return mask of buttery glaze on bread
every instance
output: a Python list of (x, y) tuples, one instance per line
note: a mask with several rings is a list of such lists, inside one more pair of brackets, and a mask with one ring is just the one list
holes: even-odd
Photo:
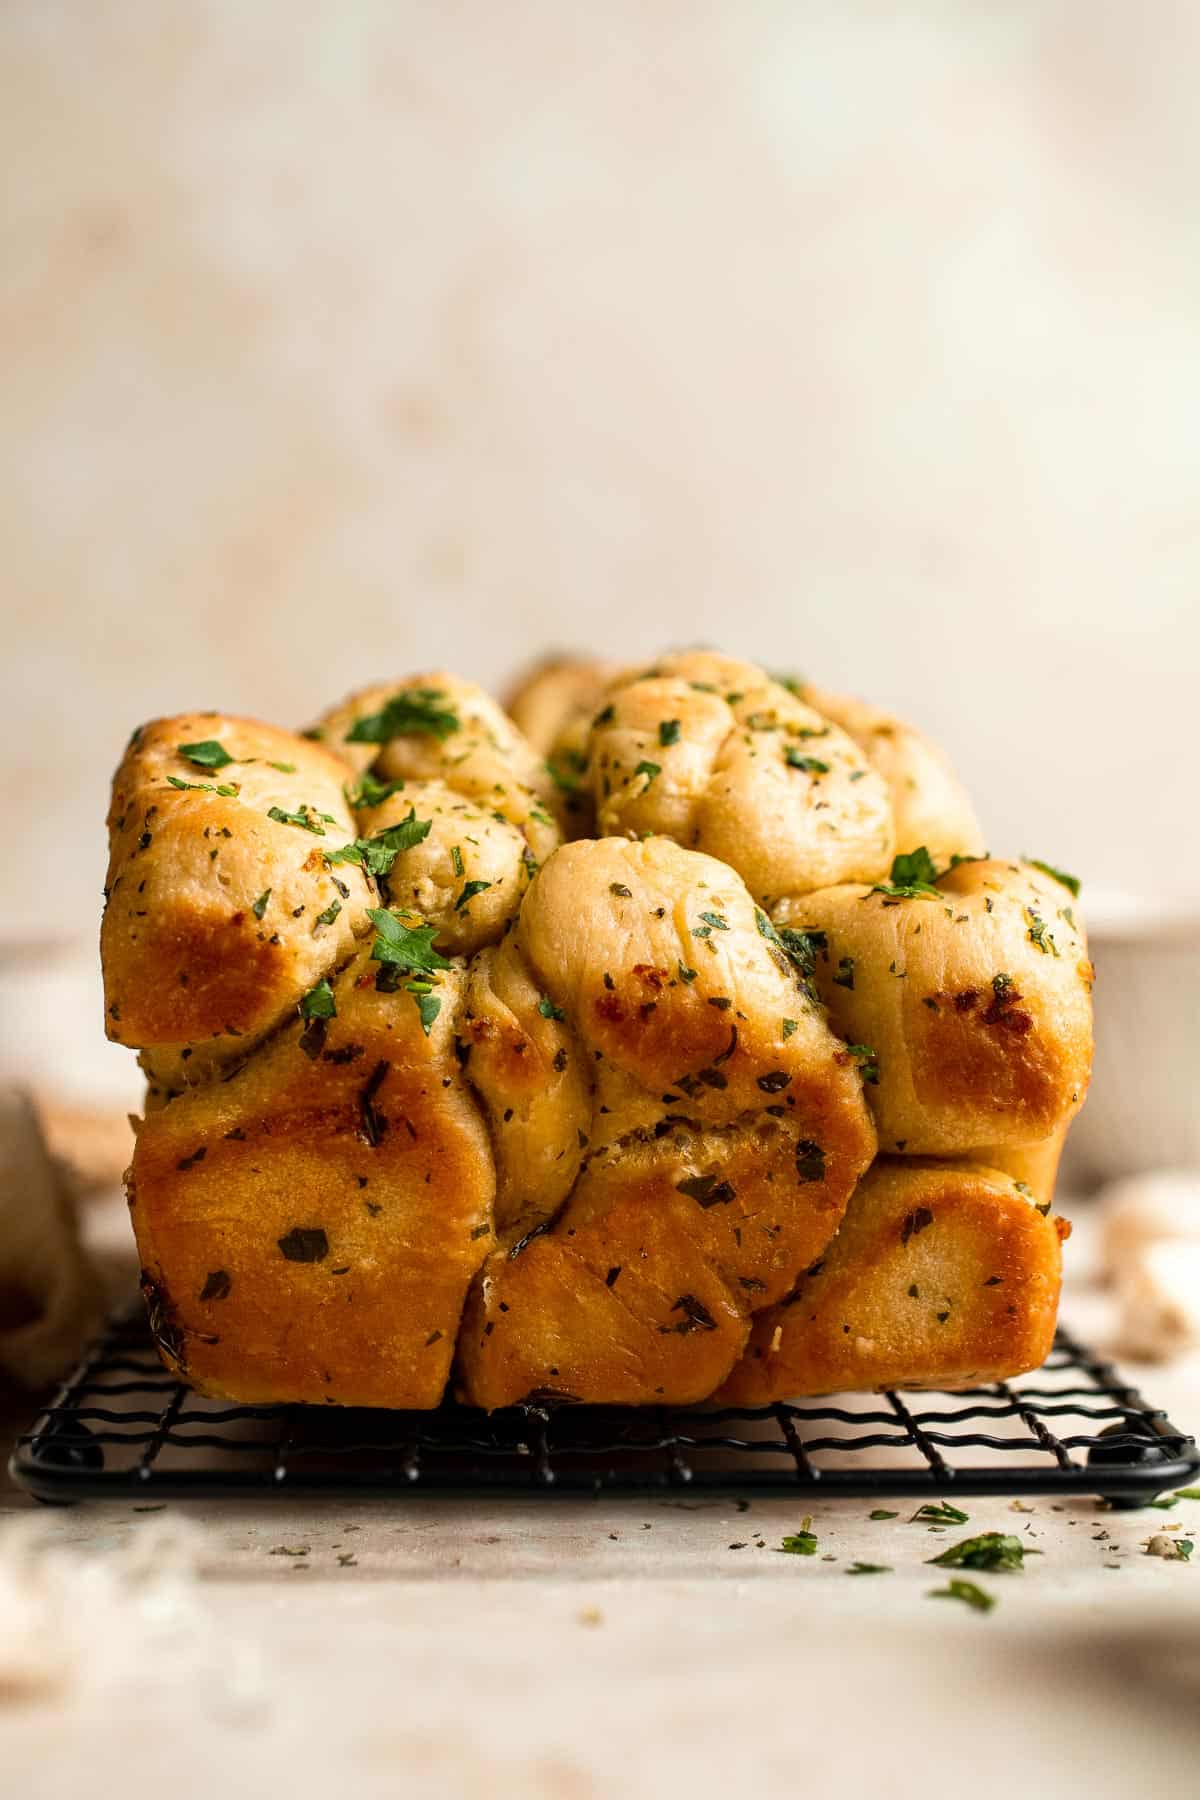
[(110, 853), (101, 941), (107, 1036), (138, 1048), (152, 1083), (172, 1093), (242, 1057), (292, 1012), (305, 992), (348, 957), (369, 926), (365, 908), (375, 903), (374, 889), (357, 866), (329, 864), (325, 852), (341, 850), (356, 834), (343, 789), (347, 768), (327, 751), (297, 735), (257, 722), (209, 712), (154, 721), (135, 732), (114, 779), (109, 817)]
[[(518, 925), (475, 983), (492, 1004), (470, 1003), (463, 1029), (468, 1071), (488, 1106), (499, 1170), (498, 1242), (473, 1290), (460, 1344), (459, 1377), (464, 1398), (490, 1409), (547, 1387), (583, 1401), (693, 1401), (709, 1394), (743, 1348), (752, 1314), (786, 1291), (793, 1274), (827, 1243), (875, 1145), (857, 1074), (787, 959), (766, 934), (745, 886), (728, 867), (658, 837), (640, 845), (616, 839), (565, 846), (547, 864), (523, 904)], [(560, 1159), (547, 1170), (539, 1162), (530, 1109), (553, 1121)], [(530, 1054), (562, 1072), (554, 1095), (529, 1069)], [(537, 1031), (546, 1010), (561, 1024), (558, 1042)]]
[(1070, 895), (1057, 881), (1028, 865), (982, 859), (958, 865), (923, 892), (891, 887), (842, 886), (776, 908), (775, 922), (807, 933), (818, 990), (839, 1035), (871, 1050), (869, 1095), (885, 1152), (943, 1155), (985, 1145), (1038, 1143), (1069, 1121), (1081, 1104), (1090, 1078), (1092, 965)]
[(493, 1170), (487, 1135), (455, 1054), (455, 1023), (465, 975), (458, 964), (439, 976), (441, 1007), (426, 1034), (411, 995), (379, 991), (367, 945), (333, 984), (337, 1014), (326, 1021), (294, 1020), (227, 1081), (207, 1084), (148, 1114), (137, 1134), (128, 1192), (152, 1327), (167, 1362), (201, 1391), (238, 1399), (426, 1408), (436, 1404), (444, 1389), (468, 1283), (485, 1255), (492, 1232)]
[(513, 701), (536, 745), (477, 687), (441, 672), (355, 693), (302, 735), (212, 713), (159, 721), (136, 734), (114, 780), (109, 893), (102, 936), (109, 1034), (139, 1049), (152, 1081), (128, 1183), (150, 1315), (164, 1358), (203, 1391), (244, 1400), (432, 1407), (448, 1389), (486, 1409), (524, 1400), (647, 1403), (996, 1379), (1039, 1361), (1054, 1327), (1059, 1232), (1047, 1219), (1058, 1156), (1089, 1079), (1091, 968), (1072, 893), (1045, 867), (984, 858), (971, 806), (935, 748), (899, 720), (711, 652), (685, 652), (640, 669), (569, 663), (537, 672)]
[(806, 1270), (784, 1302), (758, 1316), (747, 1354), (716, 1398), (735, 1405), (762, 1405), (792, 1395), (901, 1387), (950, 1389), (999, 1380), (1040, 1365), (1053, 1342), (1061, 1273), (1061, 1241), (1070, 1228), (1042, 1213), (1034, 1199), (1003, 1173), (964, 1162), (879, 1160), (860, 1183), (830, 1248)]

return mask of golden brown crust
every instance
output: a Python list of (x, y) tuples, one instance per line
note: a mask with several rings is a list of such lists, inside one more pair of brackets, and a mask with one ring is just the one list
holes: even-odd
[[(549, 1388), (586, 1401), (691, 1401), (708, 1393), (741, 1351), (752, 1312), (774, 1300), (835, 1230), (847, 1196), (874, 1151), (857, 1073), (761, 924), (745, 887), (728, 868), (659, 838), (640, 844), (612, 839), (566, 846), (548, 862), (524, 903), (517, 929), (493, 963), (508, 979), (515, 1029), (531, 1038), (532, 1000), (564, 1030), (526, 1052), (560, 1067), (561, 1092), (542, 1095), (543, 1117), (553, 1117), (556, 1147), (574, 1126), (567, 1169), (539, 1181), (537, 1205), (526, 1195), (472, 1291), (460, 1344), (459, 1387), (470, 1402), (493, 1409)], [(481, 1046), (490, 1059), (479, 1072), (494, 1119), (528, 1091), (526, 1058), (495, 1047), (491, 1027)], [(532, 1163), (529, 1115), (521, 1123), (523, 1158)], [(527, 969), (529, 984), (520, 998), (515, 963)]]
[(831, 889), (776, 908), (776, 923), (823, 934), (815, 956), (815, 981), (836, 1030), (850, 1043), (870, 1049), (879, 1077), (868, 1090), (884, 1150), (910, 1154), (953, 1154), (982, 1145), (1038, 1143), (1069, 1121), (1082, 1103), (1091, 1071), (1091, 969), (1081, 926), (1066, 889), (1030, 866), (984, 859), (962, 865), (939, 878), (936, 897), (903, 898), (857, 885)]
[[(330, 868), (324, 855), (355, 837), (354, 823), (342, 790), (348, 770), (328, 752), (288, 731), (219, 714), (189, 714), (154, 721), (136, 733), (116, 773), (109, 816), (110, 857), (101, 940), (108, 1036), (146, 1051), (151, 1073), (171, 1090), (207, 1076), (245, 1054), (286, 1016), (308, 989), (347, 959), (369, 924), (364, 910), (375, 901), (373, 886), (354, 865)], [(197, 766), (178, 746), (214, 742), (234, 761), (216, 768)], [(270, 818), (272, 808), (301, 823)]]
[[(1068, 893), (1032, 867), (965, 861), (922, 898), (885, 891), (893, 850), (969, 854), (980, 842), (971, 808), (935, 749), (898, 720), (710, 652), (685, 652), (638, 670), (565, 662), (537, 674), (511, 702), (536, 745), (477, 687), (440, 672), (356, 693), (303, 737), (211, 713), (160, 721), (136, 735), (115, 780), (104, 956), (110, 1035), (140, 1047), (152, 1082), (129, 1188), (150, 1310), (164, 1357), (204, 1391), (244, 1400), (433, 1407), (452, 1368), (460, 1396), (487, 1409), (538, 1396), (633, 1404), (850, 1386), (957, 1383), (1011, 1372), (1045, 1348), (1057, 1290), (1057, 1237), (1029, 1200), (1048, 1201), (1063, 1134), (1087, 1087), (1091, 967)], [(597, 807), (599, 839), (559, 847), (583, 799)], [(179, 749), (212, 738), (235, 760), (208, 768)], [(808, 939), (781, 939), (760, 906)]]
[(1048, 1218), (1000, 1172), (968, 1164), (880, 1160), (858, 1186), (836, 1238), (784, 1302), (756, 1319), (748, 1352), (715, 1398), (733, 1405), (758, 1405), (805, 1394), (898, 1387), (951, 1389), (1008, 1378), (1042, 1363), (1053, 1341), (1060, 1280), (1062, 1222)]
[(337, 1016), (316, 1027), (291, 1023), (230, 1080), (186, 1094), (147, 1116), (137, 1135), (129, 1192), (147, 1299), (161, 1352), (199, 1390), (249, 1402), (285, 1401), (424, 1408), (437, 1404), (444, 1387), (467, 1285), (492, 1239), (493, 1173), (487, 1137), (453, 1051), (464, 977), (457, 966), (439, 977), (440, 1012), (426, 1037), (412, 994), (378, 992), (368, 945), (335, 984)]

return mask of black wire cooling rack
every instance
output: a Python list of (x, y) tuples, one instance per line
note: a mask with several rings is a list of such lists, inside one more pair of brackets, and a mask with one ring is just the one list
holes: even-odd
[(1064, 1330), (1043, 1368), (1018, 1382), (992, 1384), (965, 1392), (844, 1396), (756, 1408), (633, 1408), (526, 1405), (488, 1414), (447, 1403), (432, 1413), (288, 1406), (246, 1406), (205, 1399), (170, 1377), (159, 1362), (140, 1313), (115, 1320), (17, 1445), (9, 1469), (17, 1484), (45, 1502), (128, 1497), (228, 1497), (253, 1493), (400, 1494), (641, 1493), (668, 1485), (735, 1492), (846, 1495), (1089, 1493), (1134, 1506), (1193, 1479), (1200, 1466), (1196, 1443)]

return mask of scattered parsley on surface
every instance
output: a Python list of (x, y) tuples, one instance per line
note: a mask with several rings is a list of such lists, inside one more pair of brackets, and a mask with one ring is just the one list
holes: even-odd
[(945, 1502), (925, 1503), (914, 1513), (908, 1522), (932, 1523), (945, 1525), (954, 1524), (964, 1524), (969, 1522), (969, 1515), (957, 1508)]
[(985, 1613), (990, 1612), (996, 1604), (995, 1598), (969, 1580), (955, 1578), (950, 1580), (946, 1587), (929, 1591), (928, 1597), (953, 1599), (961, 1601), (973, 1609)]
[(999, 1572), (1021, 1570), (1026, 1554), (1041, 1554), (1037, 1551), (1025, 1548), (1016, 1536), (993, 1531), (980, 1534), (948, 1547), (927, 1562), (944, 1567), (958, 1567)]
[(784, 1537), (777, 1549), (781, 1553), (805, 1556), (814, 1556), (817, 1552), (819, 1545), (818, 1537), (811, 1530), (811, 1516), (806, 1516), (802, 1522), (801, 1528), (798, 1532)]

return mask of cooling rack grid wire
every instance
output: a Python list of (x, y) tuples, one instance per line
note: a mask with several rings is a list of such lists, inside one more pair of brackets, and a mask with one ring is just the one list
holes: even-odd
[(1200, 1462), (1196, 1443), (1064, 1329), (1043, 1368), (1021, 1379), (951, 1394), (930, 1392), (835, 1396), (761, 1408), (520, 1406), (489, 1415), (449, 1403), (430, 1413), (292, 1406), (246, 1406), (203, 1398), (173, 1379), (159, 1363), (140, 1312), (116, 1318), (17, 1444), (9, 1469), (17, 1484), (46, 1502), (153, 1495), (173, 1498), (304, 1492), (333, 1494), (630, 1493), (675, 1486), (749, 1494), (775, 1492), (855, 1496), (1090, 1493), (1134, 1506), (1195, 1478)]

